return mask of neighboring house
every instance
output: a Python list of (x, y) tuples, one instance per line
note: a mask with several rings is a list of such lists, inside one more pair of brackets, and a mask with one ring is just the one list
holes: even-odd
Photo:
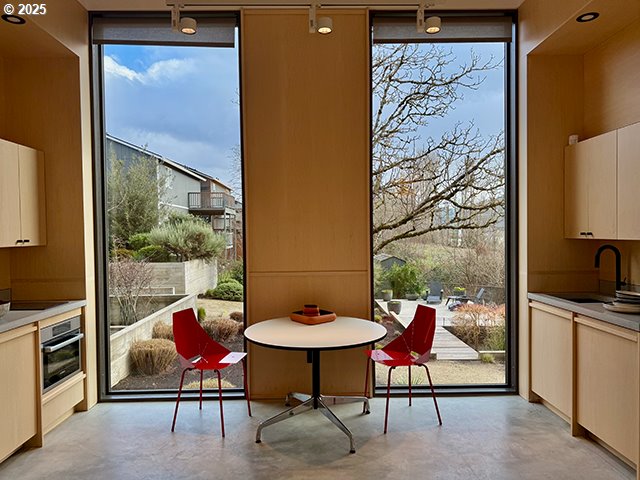
[(383, 253), (378, 254), (374, 255), (374, 260), (380, 263), (383, 269), (387, 270), (391, 269), (393, 265), (403, 266), (406, 262), (406, 261), (398, 257), (390, 255)]
[(168, 176), (166, 192), (163, 193), (160, 203), (172, 210), (183, 213), (188, 213), (201, 217), (211, 224), (213, 230), (226, 238), (226, 258), (242, 258), (242, 221), (241, 204), (236, 201), (229, 187), (216, 178), (185, 165), (180, 164), (158, 154), (137, 146), (111, 135), (106, 134), (106, 157), (109, 162), (113, 157), (122, 160), (126, 166), (131, 164), (137, 158), (150, 158), (156, 161), (159, 168), (158, 175), (163, 174)]
[(189, 212), (206, 219), (217, 233), (224, 235), (227, 241), (227, 250), (226, 255), (228, 259), (236, 259), (242, 257), (242, 206), (231, 193), (232, 189), (216, 178), (186, 165), (186, 168), (203, 178), (197, 191), (188, 192), (188, 204)]
[(192, 191), (199, 189), (201, 182), (205, 181), (204, 177), (192, 170), (158, 154), (137, 146), (111, 135), (106, 134), (106, 156), (107, 162), (114, 158), (122, 160), (126, 166), (137, 158), (150, 158), (156, 161), (158, 165), (168, 177), (167, 188), (159, 202), (172, 210), (183, 213), (189, 213), (188, 193)]

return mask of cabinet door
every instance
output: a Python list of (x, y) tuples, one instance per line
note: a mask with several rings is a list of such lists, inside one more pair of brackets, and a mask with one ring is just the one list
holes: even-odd
[(576, 418), (578, 423), (634, 463), (638, 461), (638, 336), (637, 332), (610, 325), (579, 315), (576, 319)]
[(639, 193), (640, 177), (640, 122), (618, 130), (618, 163), (617, 176), (618, 182), (617, 205), (618, 239), (640, 239), (640, 217), (637, 205)]
[(543, 305), (531, 303), (531, 390), (537, 395), (552, 405), (567, 417), (571, 418), (572, 406), (572, 316), (570, 312)]
[(589, 227), (588, 212), (588, 167), (586, 155), (587, 149), (583, 142), (565, 147), (564, 197), (564, 232), (565, 238), (586, 238), (586, 233)]
[(44, 157), (43, 153), (25, 146), (19, 145), (20, 206), (21, 218), (21, 237), (24, 246), (45, 245), (45, 197), (44, 174)]
[(598, 136), (583, 142), (587, 148), (588, 170), (588, 209), (590, 238), (607, 239), (617, 239), (617, 210), (616, 206), (617, 186), (617, 132), (613, 131)]
[(0, 247), (11, 247), (16, 245), (16, 241), (21, 240), (20, 223), (19, 171), (18, 150), (17, 144), (0, 139)]
[(2, 435), (0, 435), (0, 462), (37, 433), (37, 401), (39, 397), (36, 380), (37, 376), (36, 363), (39, 358), (39, 353), (36, 347), (36, 326), (26, 326), (0, 335), (0, 391), (0, 425), (2, 425)]

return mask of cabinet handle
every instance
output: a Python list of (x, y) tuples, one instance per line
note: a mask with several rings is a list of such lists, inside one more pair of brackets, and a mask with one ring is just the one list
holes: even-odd
[(586, 236), (587, 234), (587, 232), (580, 232), (580, 234), (579, 232), (580, 236)]
[(23, 243), (28, 243), (31, 241), (28, 239), (23, 239)]
[(23, 242), (23, 240), (17, 239), (15, 243), (16, 245), (24, 243)]

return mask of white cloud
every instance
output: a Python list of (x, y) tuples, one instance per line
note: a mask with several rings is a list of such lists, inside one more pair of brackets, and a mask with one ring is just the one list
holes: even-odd
[(106, 55), (104, 58), (104, 67), (105, 75), (115, 77), (119, 77), (146, 85), (156, 84), (175, 80), (188, 75), (195, 70), (194, 60), (190, 59), (170, 59), (157, 61), (149, 66), (145, 71), (137, 72), (119, 63), (115, 57)]

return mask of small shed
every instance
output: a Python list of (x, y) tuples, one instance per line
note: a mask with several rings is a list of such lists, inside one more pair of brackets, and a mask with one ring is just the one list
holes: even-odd
[(388, 270), (394, 265), (402, 266), (406, 264), (406, 261), (398, 257), (391, 255), (383, 253), (378, 254), (374, 255), (374, 260), (380, 263), (383, 269)]

